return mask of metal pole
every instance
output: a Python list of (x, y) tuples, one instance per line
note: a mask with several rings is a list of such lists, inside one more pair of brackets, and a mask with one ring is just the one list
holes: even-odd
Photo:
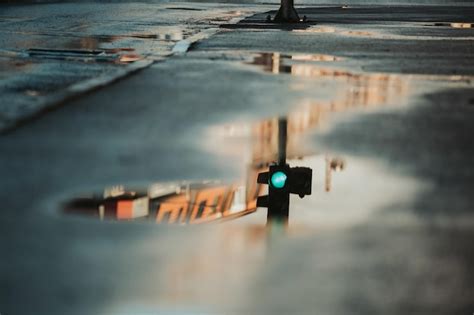
[(294, 0), (281, 0), (281, 5), (279, 10), (274, 19), (275, 22), (287, 23), (291, 23), (300, 22), (300, 19), (294, 7)]
[(284, 165), (286, 164), (286, 160), (287, 138), (287, 118), (279, 118), (278, 123), (278, 165)]
[[(273, 224), (281, 225), (285, 228), (288, 224), (289, 212), (289, 192), (287, 189), (283, 190), (279, 190), (278, 188), (273, 188), (270, 183), (269, 190), (269, 200), (267, 218), (267, 225), (270, 226)], [(287, 140), (287, 118), (279, 118), (278, 123), (278, 164), (270, 167), (270, 177), (275, 168), (284, 171), (287, 175), (290, 167), (286, 164)]]

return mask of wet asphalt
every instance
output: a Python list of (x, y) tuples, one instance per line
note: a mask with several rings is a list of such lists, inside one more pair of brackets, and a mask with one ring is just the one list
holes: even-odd
[[(139, 72), (102, 89), (83, 95), (0, 136), (0, 195), (2, 202), (0, 236), (0, 314), (455, 314), (470, 314), (474, 309), (472, 188), (474, 184), (473, 99), (473, 29), (455, 27), (474, 20), (474, 7), (438, 6), (343, 7), (301, 9), (311, 22), (298, 28), (265, 23), (266, 11), (238, 23), (220, 28), (220, 32), (193, 45), (188, 53), (168, 57)], [(176, 227), (139, 222), (102, 222), (85, 217), (64, 215), (60, 210), (63, 201), (116, 184), (145, 185), (159, 181), (218, 179), (228, 181), (241, 180), (250, 155), (255, 151), (247, 128), (279, 115), (318, 117), (317, 122), (302, 133), (290, 151), (305, 158), (291, 164), (313, 166), (315, 177), (312, 196), (292, 200), (289, 231), (285, 234), (265, 232), (265, 209), (229, 223), (188, 227)], [(348, 165), (342, 172), (334, 172), (331, 192), (324, 192), (324, 159), (329, 157), (341, 157)]]
[(147, 67), (153, 62), (174, 54), (176, 47), (187, 47), (196, 40), (214, 32), (219, 25), (249, 14), (249, 8), (240, 10), (238, 6), (230, 4), (195, 4), (190, 8), (186, 4), (172, 3), (157, 3), (151, 6), (146, 3), (132, 3), (119, 1), (97, 6), (91, 2), (72, 2), (33, 4), (2, 4), (0, 19), (2, 27), (0, 31), (0, 91), (4, 104), (0, 111), (0, 130), (4, 131), (38, 114), (87, 91), (107, 85), (136, 71)]

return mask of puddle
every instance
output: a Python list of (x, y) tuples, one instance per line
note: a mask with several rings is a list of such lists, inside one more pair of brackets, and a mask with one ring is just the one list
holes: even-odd
[(331, 34), (340, 37), (350, 37), (348, 38), (360, 37), (373, 39), (396, 40), (452, 40), (472, 40), (472, 36), (468, 33), (463, 32), (454, 34), (441, 31), (435, 32), (426, 28), (439, 27), (458, 29), (471, 29), (474, 23), (456, 23), (444, 22), (427, 24), (423, 22), (405, 23), (398, 23), (397, 26), (384, 24), (377, 28), (368, 28), (365, 26), (356, 26), (360, 29), (343, 25), (333, 26), (313, 26), (306, 29), (296, 29), (292, 31), (296, 33), (314, 33)]
[[(119, 185), (108, 187), (98, 193), (76, 197), (64, 203), (62, 210), (64, 214), (88, 216), (97, 220), (150, 222), (160, 224), (189, 225), (215, 222), (240, 221), (247, 217), (253, 217), (244, 221), (264, 224), (262, 217), (266, 209), (257, 209), (257, 197), (266, 194), (267, 186), (256, 182), (258, 174), (268, 170), (269, 165), (278, 159), (278, 134), (279, 118), (273, 118), (253, 124), (246, 123), (215, 126), (208, 129), (209, 133), (205, 135), (213, 144), (212, 149), (216, 155), (240, 155), (251, 148), (243, 181), (228, 183), (217, 181), (157, 183), (144, 188), (136, 188)], [(313, 191), (317, 198), (309, 196), (302, 200), (293, 197), (290, 209), (291, 225), (287, 232), (294, 235), (306, 233), (308, 227), (336, 228), (361, 222), (384, 206), (404, 198), (414, 198), (418, 186), (415, 181), (391, 174), (389, 169), (374, 166), (374, 161), (328, 153), (320, 152), (310, 145), (305, 144), (308, 140), (308, 134), (318, 128), (323, 120), (328, 119), (321, 112), (335, 112), (342, 109), (326, 108), (313, 104), (291, 112), (287, 117), (288, 125), (287, 153), (288, 163), (292, 166), (305, 166), (313, 169)], [(362, 175), (373, 184), (364, 186), (358, 184)], [(357, 202), (363, 206), (347, 208), (351, 202)], [(381, 193), (377, 199), (373, 194), (377, 190), (391, 193)], [(335, 212), (326, 212), (334, 207)], [(334, 196), (324, 197), (335, 192)], [(371, 186), (369, 192), (364, 189)], [(339, 198), (344, 192), (344, 198)]]
[[(198, 30), (186, 30), (173, 26), (160, 26), (157, 30), (144, 33), (135, 33), (115, 35), (95, 35), (87, 37), (77, 36), (72, 33), (65, 33), (60, 37), (62, 42), (55, 43), (53, 47), (41, 47), (35, 46), (39, 43), (30, 43), (30, 46), (24, 48), (27, 55), (33, 58), (91, 62), (103, 62), (128, 63), (143, 59), (146, 57), (157, 57), (168, 54), (175, 43), (195, 34)], [(58, 34), (27, 32), (20, 35), (47, 36), (53, 36), (58, 38)], [(149, 41), (156, 41), (160, 43), (156, 45), (150, 45)]]
[(99, 50), (95, 49), (91, 50), (85, 49), (54, 49), (32, 48), (27, 50), (28, 56), (32, 58), (47, 59), (51, 59), (69, 61), (92, 62), (122, 63), (128, 63), (144, 59), (144, 57), (138, 54), (132, 53), (135, 49), (125, 48), (109, 49)]
[(113, 62), (117, 60), (118, 56), (114, 54), (108, 54), (102, 50), (92, 50), (60, 49), (51, 49), (35, 48), (31, 48), (27, 50), (28, 56), (33, 58), (48, 59), (52, 59), (70, 61), (97, 62)]
[[(408, 99), (424, 88), (418, 76), (379, 73), (353, 72), (336, 66), (345, 59), (336, 56), (316, 54), (295, 54), (261, 53), (255, 55), (251, 64), (273, 74), (284, 74), (312, 80), (293, 80), (292, 85), (302, 84), (302, 88), (312, 90), (319, 85), (324, 95), (319, 98), (307, 93), (296, 99), (287, 116), (288, 125), (287, 156), (291, 166), (305, 166), (313, 169), (313, 191), (315, 196), (309, 196), (301, 200), (296, 197), (292, 199), (290, 210), (290, 226), (298, 233), (315, 227), (324, 228), (345, 227), (364, 222), (376, 212), (402, 200), (410, 202), (424, 186), (411, 178), (401, 176), (388, 166), (373, 160), (323, 151), (311, 142), (316, 133), (326, 132), (337, 113), (378, 109), (387, 106), (402, 106), (408, 104)], [(75, 196), (66, 202), (62, 210), (64, 214), (88, 216), (96, 220), (113, 221), (135, 221), (160, 224), (189, 225), (215, 222), (242, 221), (264, 224), (266, 209), (257, 209), (256, 204), (257, 197), (266, 193), (267, 185), (256, 184), (258, 173), (266, 171), (269, 165), (277, 160), (278, 136), (278, 118), (272, 118), (256, 122), (245, 121), (207, 127), (199, 138), (203, 140), (200, 148), (213, 154), (217, 159), (236, 158), (246, 167), (241, 180), (235, 182), (203, 181), (164, 183), (156, 177), (156, 183), (148, 187), (128, 187), (126, 179), (116, 186), (97, 191)], [(413, 85), (417, 86), (417, 90), (412, 90)]]
[[(396, 105), (401, 98), (407, 97), (410, 92), (410, 83), (413, 77), (409, 75), (403, 76), (395, 74), (361, 72), (361, 73), (350, 72), (341, 68), (332, 67), (343, 58), (327, 55), (283, 55), (279, 53), (261, 53), (249, 64), (260, 66), (264, 71), (274, 74), (289, 74), (293, 76), (319, 80), (322, 85), (330, 80), (331, 88), (334, 92), (329, 101), (316, 101), (309, 99), (302, 100), (298, 106), (302, 107), (309, 106), (316, 110), (311, 117), (319, 117), (330, 111), (343, 111), (355, 107), (364, 107)], [(294, 89), (312, 89), (313, 83), (294, 85)]]
[(129, 63), (137, 61), (144, 59), (144, 57), (140, 55), (136, 54), (124, 54), (119, 57), (119, 62), (122, 63)]
[(334, 33), (336, 32), (336, 28), (327, 26), (321, 26), (317, 25), (319, 26), (315, 26), (304, 29), (296, 29), (292, 30), (293, 32), (298, 33)]
[[(378, 73), (353, 72), (332, 66), (345, 59), (330, 55), (301, 54), (259, 53), (250, 64), (262, 67), (264, 71), (275, 74), (286, 73), (297, 77), (312, 78), (303, 82), (303, 88), (313, 89), (316, 83), (330, 92), (320, 99), (307, 96), (298, 98), (286, 117), (288, 123), (287, 156), (290, 166), (305, 166), (313, 169), (313, 191), (317, 197), (309, 196), (302, 200), (292, 199), (290, 210), (291, 222), (300, 233), (309, 225), (324, 228), (339, 226), (349, 226), (362, 222), (379, 210), (403, 200), (412, 200), (424, 186), (414, 180), (401, 176), (387, 166), (376, 161), (322, 151), (312, 143), (311, 139), (316, 133), (325, 132), (336, 113), (406, 105), (414, 92), (411, 88), (418, 76)], [(260, 218), (267, 211), (256, 207), (257, 197), (266, 193), (267, 185), (257, 184), (257, 176), (278, 159), (278, 118), (271, 118), (256, 122), (232, 123), (207, 127), (200, 138), (205, 140), (201, 146), (203, 150), (211, 152), (218, 158), (237, 157), (245, 168), (241, 180), (235, 182), (203, 181), (164, 183), (159, 181), (148, 187), (128, 187), (126, 183), (88, 194), (73, 198), (65, 203), (63, 214), (86, 215), (97, 220), (150, 222), (159, 224), (190, 225), (203, 223), (247, 220), (254, 223), (253, 218)], [(418, 92), (423, 87), (417, 81)], [(360, 181), (371, 182), (361, 186)], [(360, 204), (357, 208), (349, 203)]]
[(317, 25), (306, 29), (297, 29), (293, 30), (293, 32), (298, 33), (329, 33), (344, 36), (353, 36), (372, 37), (376, 35), (377, 33), (371, 31), (361, 30), (349, 30), (345, 28), (341, 27), (321, 26)]
[(189, 7), (169, 7), (165, 9), (172, 10), (189, 11), (203, 11), (204, 9), (195, 8)]
[[(361, 265), (372, 242), (380, 242), (382, 248), (397, 248), (398, 244), (388, 247), (386, 243), (404, 235), (399, 231), (380, 233), (371, 233), (361, 241), (353, 236), (354, 227), (372, 220), (379, 220), (378, 213), (388, 208), (396, 210), (390, 214), (390, 223), (406, 226), (415, 221), (411, 216), (399, 215), (423, 188), (416, 180), (398, 174), (394, 167), (376, 160), (324, 151), (310, 138), (339, 113), (370, 107), (378, 108), (392, 104), (405, 105), (412, 83), (409, 76), (378, 74), (356, 74), (337, 69), (327, 70), (325, 65), (339, 61), (333, 56), (308, 55), (280, 56), (274, 59), (272, 54), (257, 57), (268, 61), (266, 67), (280, 69), (281, 62), (290, 67), (290, 73), (299, 76), (300, 70), (292, 72), (292, 66), (309, 66), (316, 80), (310, 80), (313, 89), (325, 80), (336, 87), (330, 97), (320, 100), (309, 97), (295, 100), (295, 105), (286, 117), (288, 122), (287, 157), (291, 166), (307, 166), (313, 169), (313, 195), (300, 199), (297, 195), (291, 197), (289, 226), (283, 238), (265, 227), (266, 209), (256, 209), (256, 196), (266, 194), (266, 185), (256, 184), (257, 173), (264, 171), (277, 158), (278, 136), (278, 118), (217, 124), (204, 129), (203, 134), (193, 133), (193, 139), (200, 139), (198, 145), (216, 156), (212, 164), (232, 156), (246, 165), (241, 181), (229, 183), (216, 181), (157, 183), (148, 187), (129, 187), (125, 184), (107, 188), (88, 195), (76, 196), (65, 204), (61, 214), (75, 216), (87, 216), (91, 219), (119, 223), (111, 228), (124, 228), (117, 233), (144, 230), (151, 234), (123, 250), (128, 274), (132, 274), (134, 287), (127, 286), (123, 293), (105, 314), (116, 314), (123, 310), (139, 313), (142, 305), (149, 306), (151, 312), (159, 313), (160, 308), (169, 305), (213, 305), (215, 300), (224, 305), (245, 304), (256, 296), (260, 297), (258, 282), (263, 278), (267, 287), (277, 278), (284, 285), (295, 283), (299, 286), (310, 275), (319, 275), (324, 278), (317, 283), (329, 283), (350, 265)], [(187, 225), (224, 222), (224, 224), (207, 224), (205, 228), (168, 229), (164, 224)], [(77, 243), (86, 253), (93, 253), (90, 247), (97, 246), (99, 251), (105, 249), (104, 243), (97, 244), (94, 237), (90, 243)], [(314, 286), (314, 280), (301, 289), (288, 285), (285, 291), (303, 292)], [(383, 250), (371, 254), (381, 260), (389, 258)], [(161, 223), (156, 229), (145, 227), (146, 223)], [(386, 226), (376, 221), (377, 228), (385, 230)], [(405, 253), (420, 252), (416, 246)], [(413, 245), (413, 240), (402, 239), (403, 243)], [(335, 262), (343, 265), (333, 270)], [(299, 276), (298, 281), (292, 281), (294, 275)], [(130, 291), (140, 298), (130, 297)], [(131, 221), (140, 223), (126, 225)], [(324, 70), (316, 65), (324, 65)]]
[(435, 26), (442, 27), (449, 27), (459, 29), (469, 29), (474, 27), (474, 23), (462, 23), (456, 22), (458, 23), (436, 23), (432, 24)]
[(316, 65), (309, 62), (334, 62), (342, 60), (342, 58), (330, 55), (314, 54), (297, 54), (291, 55), (278, 53), (274, 52), (275, 53), (261, 53), (254, 57), (253, 61), (249, 63), (249, 64), (262, 66), (264, 71), (276, 74), (283, 73), (289, 73), (294, 75), (311, 76), (314, 69), (316, 69)]
[[(304, 21), (302, 18), (300, 21), (302, 23), (277, 23), (272, 21), (272, 15), (268, 15), (259, 19), (249, 18), (251, 19), (244, 19), (236, 23), (222, 24), (219, 25), (220, 28), (229, 29), (241, 29), (264, 30), (287, 31), (303, 30), (307, 29), (316, 24), (316, 21), (308, 20)], [(234, 15), (239, 16), (241, 12), (236, 10)], [(220, 21), (224, 22), (226, 19), (215, 19), (215, 21)]]
[(292, 60), (301, 61), (325, 61), (323, 62), (338, 61), (343, 59), (341, 58), (330, 55), (321, 55), (301, 54), (299, 55), (294, 55), (290, 56), (291, 61)]
[(25, 94), (32, 97), (36, 97), (42, 95), (41, 91), (33, 90), (32, 90), (29, 89), (24, 91)]

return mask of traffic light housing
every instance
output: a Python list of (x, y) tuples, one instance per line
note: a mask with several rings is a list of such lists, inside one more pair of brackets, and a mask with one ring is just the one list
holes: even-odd
[(276, 164), (269, 167), (269, 171), (260, 173), (258, 174), (257, 183), (269, 185), (268, 191), (268, 195), (258, 197), (257, 202), (257, 207), (268, 207), (268, 219), (278, 219), (287, 220), (289, 213), (289, 194), (297, 194), (302, 198), (306, 195), (311, 195), (312, 169), (305, 167), (296, 167), (290, 168), (288, 164), (280, 165)]
[(290, 193), (299, 195), (301, 199), (302, 198), (307, 195), (311, 195), (312, 177), (312, 169), (305, 167), (294, 167), (290, 168), (289, 185)]

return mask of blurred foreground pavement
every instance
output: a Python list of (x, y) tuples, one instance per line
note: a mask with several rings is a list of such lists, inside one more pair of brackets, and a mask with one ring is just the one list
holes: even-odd
[[(59, 4), (1, 6), (2, 46), (0, 81), (1, 112), (20, 101), (26, 104), (8, 124), (36, 112), (20, 111), (35, 106), (62, 105), (0, 135), (0, 253), (0, 314), (13, 314), (471, 314), (474, 310), (473, 248), (474, 126), (474, 6), (328, 6), (300, 8), (299, 13), (308, 17), (309, 24), (283, 27), (264, 22), (270, 6), (181, 3), (121, 4)], [(313, 196), (292, 199), (288, 231), (265, 230), (265, 209), (230, 222), (188, 226), (156, 225), (144, 220), (100, 221), (90, 217), (69, 216), (60, 210), (65, 201), (119, 185), (145, 187), (157, 182), (218, 180), (244, 182), (248, 165), (274, 160), (274, 117), (285, 115), (289, 122), (289, 153), (292, 165), (313, 167)], [(112, 84), (71, 100), (69, 86), (148, 60), (143, 69)], [(190, 48), (172, 52), (177, 42), (204, 31)], [(259, 13), (239, 22), (231, 19), (253, 12)], [(67, 56), (51, 53), (51, 49), (68, 49)], [(123, 11), (141, 18), (123, 19)], [(109, 17), (93, 19), (95, 12)]]

